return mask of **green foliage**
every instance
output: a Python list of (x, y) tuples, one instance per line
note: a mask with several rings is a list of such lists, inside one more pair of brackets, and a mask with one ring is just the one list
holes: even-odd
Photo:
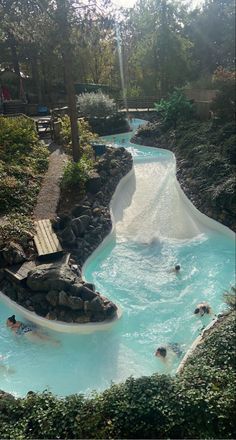
[(21, 214), (16, 213), (5, 217), (3, 224), (0, 224), (0, 249), (1, 249), (10, 242), (13, 241), (21, 244), (25, 248), (27, 247), (29, 239), (33, 238), (31, 234), (32, 234), (34, 230), (33, 221), (28, 217)]
[(138, 379), (130, 378), (123, 384), (113, 385), (107, 390), (100, 394), (95, 393), (86, 398), (81, 395), (74, 395), (64, 398), (58, 398), (47, 392), (40, 394), (30, 392), (25, 398), (17, 399), (7, 396), (0, 398), (0, 438), (5, 439), (13, 438), (22, 439), (55, 439), (112, 439), (137, 438), (174, 439), (178, 438), (233, 439), (236, 426), (234, 414), (235, 404), (234, 398), (235, 366), (234, 346), (235, 338), (235, 312), (231, 312), (215, 325), (205, 338), (204, 344), (200, 344), (189, 359), (182, 373), (175, 377), (155, 374), (150, 377), (142, 377)]
[(218, 93), (211, 106), (214, 114), (224, 121), (235, 121), (235, 71), (229, 71), (220, 67), (215, 72), (213, 76), (213, 82), (218, 90)]
[(116, 113), (116, 105), (113, 99), (110, 98), (106, 95), (101, 92), (96, 93), (85, 93), (79, 96), (78, 96), (77, 100), (79, 111), (83, 116), (92, 118), (93, 117), (102, 117), (111, 116)]
[(184, 120), (188, 120), (192, 118), (194, 113), (193, 111), (193, 107), (191, 103), (184, 95), (181, 90), (177, 89), (170, 96), (168, 100), (161, 99), (160, 103), (156, 103), (155, 106), (156, 111), (160, 112), (163, 118), (165, 126), (168, 128), (172, 127), (176, 127), (176, 123)]
[[(65, 189), (73, 187), (77, 187), (83, 188), (88, 176), (89, 171), (92, 170), (94, 163), (94, 155), (93, 150), (90, 143), (96, 139), (97, 139), (97, 135), (91, 132), (88, 122), (81, 118), (78, 123), (79, 129), (81, 147), (82, 155), (78, 163), (76, 163), (69, 161), (65, 167), (61, 183), (62, 188)], [(61, 118), (62, 128), (61, 133), (67, 152), (71, 154), (71, 133), (70, 120), (68, 116), (64, 116), (66, 117)]]
[[(83, 153), (84, 153), (87, 158), (92, 158), (93, 156), (93, 151), (90, 145), (91, 142), (95, 140), (98, 136), (94, 133), (92, 132), (88, 122), (81, 118), (80, 118), (78, 122), (79, 133), (80, 139), (80, 144), (82, 152)], [(69, 154), (72, 154), (71, 145), (71, 129), (69, 116), (65, 116), (60, 119), (62, 125), (61, 134), (63, 142), (65, 146), (66, 150)]]
[(87, 180), (89, 171), (91, 171), (93, 167), (94, 161), (87, 156), (84, 153), (79, 161), (80, 162), (75, 163), (71, 161), (68, 162), (64, 170), (64, 171), (61, 184), (63, 188), (73, 187), (78, 186), (78, 185), (83, 187), (84, 184)]
[(44, 173), (48, 165), (48, 150), (40, 143), (34, 127), (34, 123), (29, 119), (21, 117), (15, 118), (10, 118), (0, 117), (0, 214), (8, 214), (12, 212), (18, 212), (22, 214), (30, 213), (35, 205), (37, 195), (39, 191), (42, 178), (42, 173)]
[(224, 294), (224, 299), (226, 303), (229, 307), (231, 309), (236, 310), (236, 288), (232, 286), (230, 290), (231, 291), (226, 291)]

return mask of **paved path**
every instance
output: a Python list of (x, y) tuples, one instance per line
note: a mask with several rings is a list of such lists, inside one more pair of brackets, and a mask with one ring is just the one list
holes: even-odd
[(33, 213), (36, 220), (48, 219), (52, 219), (56, 217), (56, 212), (60, 194), (60, 180), (63, 173), (63, 169), (67, 161), (67, 157), (57, 146), (49, 158), (49, 165), (48, 170), (44, 177), (41, 189), (38, 195), (37, 202), (36, 206)]

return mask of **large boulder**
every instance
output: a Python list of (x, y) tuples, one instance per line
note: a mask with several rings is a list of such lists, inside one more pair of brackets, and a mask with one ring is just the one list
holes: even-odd
[(59, 296), (58, 291), (52, 290), (50, 290), (46, 296), (47, 301), (54, 307), (56, 307), (58, 305), (59, 301)]
[(10, 244), (6, 247), (3, 250), (3, 257), (6, 263), (10, 265), (12, 265), (22, 263), (27, 259), (23, 249), (20, 244), (14, 242), (10, 242)]
[(73, 219), (71, 223), (71, 228), (76, 237), (83, 235), (86, 229), (87, 229), (90, 222), (90, 216), (86, 215), (81, 215), (80, 217), (76, 218)]
[(35, 268), (29, 272), (27, 280), (27, 285), (31, 290), (35, 291), (48, 292), (51, 290), (67, 290), (77, 279), (77, 277), (67, 264), (61, 264), (46, 264), (40, 265)]
[(64, 230), (60, 232), (60, 237), (63, 242), (67, 244), (73, 244), (75, 242), (76, 238), (75, 234), (72, 229), (71, 226), (71, 224), (69, 224)]
[(81, 216), (82, 215), (91, 215), (91, 210), (89, 206), (87, 205), (75, 205), (71, 212), (72, 215), (77, 218)]
[(117, 313), (118, 309), (117, 307), (113, 302), (109, 301), (109, 302), (105, 307), (105, 314), (107, 319), (112, 319)]
[(101, 178), (99, 174), (93, 171), (94, 172), (91, 172), (88, 179), (86, 183), (86, 187), (87, 191), (93, 194), (95, 194), (100, 190), (101, 186)]
[(95, 297), (90, 303), (89, 309), (90, 309), (92, 313), (101, 312), (105, 311), (104, 310), (104, 304), (102, 300), (99, 296)]
[(68, 309), (77, 310), (83, 310), (84, 306), (84, 304), (83, 300), (79, 297), (69, 296), (66, 292), (62, 291), (60, 292), (59, 293), (59, 305), (62, 306), (70, 308)]

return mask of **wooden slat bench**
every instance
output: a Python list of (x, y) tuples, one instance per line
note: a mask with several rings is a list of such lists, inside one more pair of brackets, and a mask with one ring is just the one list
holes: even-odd
[(34, 241), (38, 255), (38, 260), (45, 260), (51, 258), (56, 257), (62, 254), (63, 250), (57, 237), (52, 228), (51, 222), (48, 218), (44, 220), (40, 220), (35, 222), (36, 235), (34, 237)]

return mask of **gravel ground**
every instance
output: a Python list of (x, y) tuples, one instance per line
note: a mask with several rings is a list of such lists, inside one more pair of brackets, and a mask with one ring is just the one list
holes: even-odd
[(52, 219), (56, 217), (56, 212), (59, 200), (60, 192), (60, 182), (67, 159), (67, 157), (65, 154), (58, 146), (53, 145), (49, 147), (52, 152), (49, 158), (49, 165), (48, 170), (44, 177), (41, 189), (38, 195), (37, 203), (33, 215), (36, 220), (47, 219)]

